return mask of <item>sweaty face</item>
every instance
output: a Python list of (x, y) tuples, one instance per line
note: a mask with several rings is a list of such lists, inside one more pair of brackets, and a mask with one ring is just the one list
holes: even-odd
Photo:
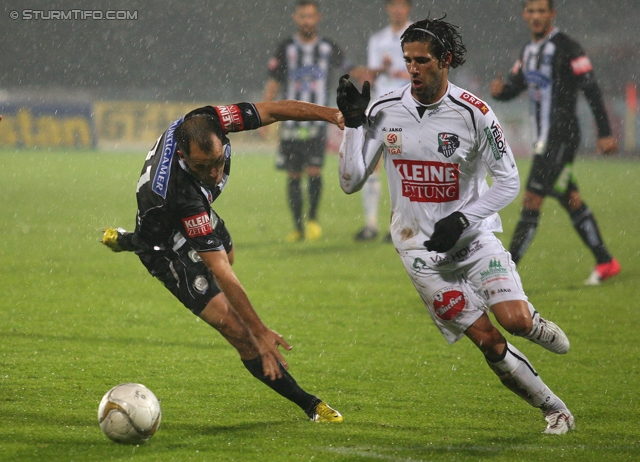
[(411, 78), (411, 87), (412, 95), (419, 101), (424, 104), (429, 104), (437, 102), (445, 93), (447, 88), (448, 64), (452, 58), (448, 55), (445, 65), (441, 67), (439, 60), (431, 53), (431, 44), (424, 42), (408, 42), (403, 45), (404, 58), (407, 70)]
[(311, 38), (316, 35), (318, 23), (320, 22), (321, 16), (319, 12), (314, 5), (306, 5), (297, 7), (293, 15), (293, 19), (297, 26), (299, 34), (304, 38)]
[(532, 36), (537, 40), (544, 38), (549, 33), (553, 27), (553, 21), (555, 17), (555, 11), (551, 10), (547, 0), (532, 0), (527, 2), (523, 13), (523, 17), (530, 29)]
[(205, 152), (200, 149), (197, 144), (192, 141), (190, 147), (190, 155), (187, 157), (180, 152), (180, 156), (193, 176), (206, 186), (210, 188), (214, 188), (222, 181), (225, 161), (223, 144), (219, 138), (212, 134), (213, 148), (211, 152)]

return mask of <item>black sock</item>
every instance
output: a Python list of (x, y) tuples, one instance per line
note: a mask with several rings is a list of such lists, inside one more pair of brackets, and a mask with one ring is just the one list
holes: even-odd
[(300, 179), (288, 178), (288, 193), (289, 205), (292, 212), (295, 226), (298, 231), (303, 232), (302, 211), (303, 201), (301, 189), (300, 184)]
[(322, 189), (322, 179), (321, 174), (317, 176), (309, 176), (309, 183), (308, 187), (309, 191), (309, 220), (316, 220), (317, 210), (321, 195)]
[(316, 405), (322, 401), (317, 397), (306, 392), (299, 386), (295, 380), (281, 364), (280, 369), (283, 378), (273, 380), (263, 375), (263, 367), (261, 357), (251, 360), (241, 360), (245, 366), (253, 376), (268, 386), (282, 396), (293, 402), (303, 409), (307, 415), (312, 418)]
[(533, 239), (537, 230), (540, 212), (534, 210), (522, 209), (520, 219), (516, 227), (510, 246), (510, 251), (513, 261), (517, 264), (527, 250)]
[(598, 264), (610, 262), (612, 258), (608, 252), (601, 237), (598, 226), (592, 213), (588, 207), (583, 203), (579, 209), (569, 213), (574, 227), (583, 241), (590, 249), (594, 255)]

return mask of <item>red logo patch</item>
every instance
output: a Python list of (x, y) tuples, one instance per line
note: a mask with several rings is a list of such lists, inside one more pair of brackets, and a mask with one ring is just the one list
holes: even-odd
[(393, 162), (397, 169), (398, 173), (402, 179), (402, 195), (408, 198), (412, 202), (430, 202), (435, 203), (450, 202), (459, 199), (459, 164), (428, 161), (394, 160)]
[(588, 57), (583, 55), (571, 61), (570, 64), (574, 74), (577, 76), (592, 71), (592, 65)]
[(398, 137), (397, 134), (393, 133), (391, 133), (387, 135), (387, 140), (388, 142), (393, 144), (397, 142), (398, 141)]
[(192, 238), (195, 237), (204, 236), (210, 234), (213, 230), (210, 221), (209, 215), (206, 211), (200, 214), (182, 219), (183, 225), (187, 234), (187, 236)]
[(463, 92), (461, 96), (461, 98), (476, 107), (485, 115), (489, 112), (489, 108), (484, 101), (481, 100), (467, 92)]
[(226, 106), (216, 106), (215, 108), (219, 116), (222, 127), (225, 133), (232, 132), (236, 132), (244, 130), (244, 122), (242, 116), (241, 111), (237, 105), (228, 105)]
[(444, 291), (436, 293), (433, 301), (435, 313), (441, 320), (449, 321), (463, 311), (466, 305), (466, 299), (464, 295), (461, 291), (452, 289), (445, 289)]

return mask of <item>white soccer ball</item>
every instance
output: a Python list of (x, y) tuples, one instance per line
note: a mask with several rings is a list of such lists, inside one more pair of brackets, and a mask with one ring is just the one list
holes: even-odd
[(149, 440), (155, 433), (159, 427), (161, 420), (161, 411), (159, 402), (154, 393), (142, 384), (132, 383), (119, 384), (107, 392), (101, 400), (98, 411), (98, 419), (100, 427), (107, 437), (116, 442), (127, 444), (140, 444)]

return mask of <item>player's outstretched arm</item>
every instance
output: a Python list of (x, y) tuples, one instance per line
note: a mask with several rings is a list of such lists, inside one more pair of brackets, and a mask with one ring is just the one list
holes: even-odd
[(255, 346), (262, 358), (264, 375), (273, 380), (281, 378), (280, 363), (288, 370), (288, 364), (277, 347), (281, 346), (288, 350), (292, 348), (281, 335), (267, 327), (262, 321), (254, 309), (244, 289), (232, 269), (225, 252), (217, 251), (210, 252), (199, 252), (200, 257), (213, 274), (219, 286), (229, 302), (247, 326), (255, 339)]
[(340, 129), (344, 129), (344, 118), (338, 109), (295, 100), (283, 100), (277, 101), (255, 103), (255, 106), (260, 116), (263, 126), (271, 124), (275, 122), (288, 120), (305, 121), (313, 121), (315, 120), (328, 122), (338, 126)]

